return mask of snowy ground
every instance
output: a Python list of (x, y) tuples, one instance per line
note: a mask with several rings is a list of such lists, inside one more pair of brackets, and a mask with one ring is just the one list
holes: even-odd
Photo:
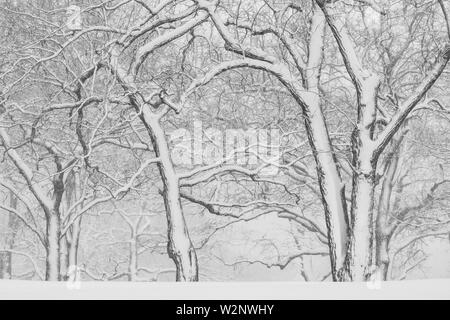
[(225, 283), (210, 282), (186, 284), (182, 283), (141, 283), (119, 282), (93, 282), (71, 283), (16, 281), (0, 281), (0, 299), (169, 299), (268, 299), (450, 299), (450, 279), (426, 280), (376, 283), (316, 283), (294, 282), (271, 282), (245, 283), (241, 282)]

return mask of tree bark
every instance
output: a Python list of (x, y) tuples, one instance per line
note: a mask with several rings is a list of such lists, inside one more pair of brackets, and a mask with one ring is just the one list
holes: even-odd
[(316, 164), (316, 169), (328, 233), (328, 243), (330, 254), (330, 260), (333, 280), (337, 281), (341, 278), (340, 271), (343, 267), (346, 255), (348, 232), (348, 225), (347, 206), (345, 198), (345, 189), (342, 181), (333, 147), (329, 137), (328, 129), (321, 106), (319, 87), (323, 55), (325, 31), (325, 17), (319, 8), (315, 7), (311, 22), (309, 51), (306, 78), (307, 92), (298, 84), (291, 87), (297, 89), (292, 93), (302, 108), (305, 120), (305, 126), (309, 142)]
[[(358, 76), (354, 76), (357, 89), (358, 103), (358, 117), (357, 128), (354, 130), (352, 138), (352, 161), (353, 171), (350, 222), (350, 239), (347, 256), (346, 267), (346, 276), (353, 281), (366, 281), (370, 275), (371, 270), (373, 246), (372, 236), (373, 232), (373, 219), (374, 197), (375, 187), (377, 183), (376, 179), (377, 159), (374, 155), (374, 149), (373, 136), (376, 117), (376, 112), (377, 95), (380, 81), (377, 76), (369, 74), (362, 74)], [(353, 66), (353, 70), (357, 67)]]
[(164, 131), (159, 123), (159, 119), (148, 110), (146, 105), (143, 114), (143, 119), (149, 130), (155, 152), (160, 159), (158, 165), (163, 184), (163, 195), (168, 223), (168, 253), (170, 258), (174, 261), (176, 268), (176, 281), (198, 281), (198, 266), (196, 253), (189, 236), (188, 229), (185, 220), (181, 204), (179, 188), (179, 180), (174, 168)]
[[(75, 219), (61, 240), (62, 246), (62, 252), (61, 267), (62, 277), (65, 281), (71, 277), (69, 273), (74, 271), (78, 264), (78, 255), (79, 241), (81, 229), (82, 218), (81, 215)], [(79, 169), (75, 168), (67, 179), (65, 189), (65, 209), (68, 210), (81, 198), (81, 185)], [(76, 216), (79, 208), (80, 208), (84, 205), (80, 204), (69, 214)]]
[(61, 232), (60, 227), (60, 217), (58, 212), (54, 211), (47, 215), (46, 224), (47, 245), (46, 250), (46, 274), (45, 281), (59, 281), (61, 277), (60, 272), (60, 240), (59, 242)]
[(338, 168), (332, 145), (329, 139), (328, 131), (318, 99), (314, 98), (315, 101), (309, 101), (309, 105), (304, 107), (305, 123), (309, 142), (314, 156), (320, 191), (322, 198), (328, 234), (328, 243), (330, 252), (331, 266), (333, 279), (336, 281), (340, 279), (339, 270), (343, 267), (346, 254), (348, 230), (347, 229), (348, 222), (347, 211), (347, 207), (345, 199), (345, 191)]
[[(190, 239), (181, 204), (179, 179), (176, 173), (165, 134), (164, 130), (160, 123), (160, 114), (153, 113), (150, 109), (152, 106), (148, 103), (142, 100), (140, 95), (134, 94), (129, 96), (130, 101), (136, 110), (151, 139), (154, 151), (156, 155), (159, 159), (158, 166), (163, 186), (162, 196), (163, 196), (168, 224), (168, 244), (167, 248), (169, 257), (174, 261), (176, 268), (176, 281), (198, 281), (198, 264), (195, 250)], [(123, 67), (119, 61), (120, 52), (117, 48), (113, 48), (111, 52), (111, 58), (110, 65), (124, 89), (130, 92), (136, 92), (137, 90), (133, 76), (128, 75), (127, 70)], [(134, 71), (136, 77), (138, 68), (133, 67)], [(206, 15), (201, 19), (207, 19)]]

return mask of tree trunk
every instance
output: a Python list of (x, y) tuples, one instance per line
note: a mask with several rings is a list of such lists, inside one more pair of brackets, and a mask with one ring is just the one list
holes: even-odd
[(376, 174), (377, 160), (375, 156), (375, 152), (373, 138), (376, 115), (376, 108), (377, 94), (380, 82), (378, 77), (374, 75), (368, 75), (359, 83), (358, 92), (358, 123), (352, 135), (352, 158), (353, 174), (351, 204), (350, 223), (350, 240), (346, 259), (345, 272), (346, 280), (357, 281), (365, 281), (369, 278), (372, 266), (373, 238), (373, 219), (374, 195), (376, 183)]
[(388, 273), (390, 265), (389, 249), (389, 245), (390, 237), (382, 234), (378, 234), (377, 237), (377, 244), (376, 259), (378, 271), (381, 275), (382, 276), (382, 280), (387, 281), (388, 279)]
[[(4, 244), (6, 249), (12, 250), (14, 246), (15, 236), (17, 232), (19, 225), (19, 220), (14, 214), (10, 213), (7, 216), (8, 221), (7, 223), (7, 227), (5, 239), (5, 243)], [(0, 279), (12, 279), (12, 252), (0, 252)], [(10, 207), (13, 209), (17, 209), (18, 202), (16, 196), (10, 191)]]
[[(306, 72), (306, 82), (301, 85), (297, 83), (293, 84), (291, 92), (302, 108), (305, 120), (305, 125), (310, 146), (315, 160), (319, 186), (323, 204), (328, 235), (328, 245), (330, 253), (330, 260), (333, 280), (337, 281), (341, 279), (340, 272), (343, 267), (346, 254), (348, 234), (348, 227), (347, 204), (345, 198), (345, 189), (340, 174), (324, 115), (322, 110), (319, 87), (323, 57), (325, 30), (325, 17), (319, 8), (314, 5), (314, 13), (311, 21), (310, 32), (311, 41), (309, 45), (308, 64)], [(304, 91), (303, 84), (307, 86), (308, 92)]]
[(347, 229), (348, 224), (347, 209), (345, 198), (345, 191), (337, 165), (337, 163), (329, 137), (326, 123), (321, 110), (319, 99), (311, 95), (308, 105), (304, 107), (305, 119), (305, 123), (309, 141), (315, 159), (319, 185), (324, 209), (327, 227), (331, 263), (332, 275), (335, 281), (339, 280), (339, 270), (343, 267), (346, 253), (348, 232)]
[(346, 264), (347, 274), (352, 281), (366, 281), (370, 273), (370, 269), (372, 258), (372, 235), (373, 215), (374, 199), (375, 177), (375, 168), (368, 171), (355, 174), (352, 193), (352, 202), (351, 217), (352, 222), (350, 243), (349, 244), (348, 260)]
[[(129, 95), (130, 101), (134, 106), (149, 134), (151, 138), (154, 151), (159, 160), (158, 165), (163, 185), (162, 197), (163, 196), (168, 224), (168, 255), (174, 261), (176, 268), (176, 281), (198, 281), (198, 264), (195, 250), (190, 239), (181, 204), (179, 185), (179, 180), (172, 161), (165, 133), (159, 121), (159, 115), (153, 113), (150, 109), (152, 106), (141, 100), (140, 95)], [(119, 80), (126, 90), (135, 90), (135, 85), (133, 80), (129, 80), (126, 69), (122, 67), (118, 60), (120, 53), (114, 48), (111, 55), (111, 63)]]
[(58, 213), (53, 211), (47, 216), (46, 227), (47, 242), (46, 253), (46, 275), (45, 279), (48, 281), (60, 281), (60, 240), (59, 242), (61, 232), (60, 229), (60, 218)]
[(82, 218), (80, 217), (73, 222), (70, 232), (71, 235), (68, 250), (68, 263), (69, 267), (73, 267), (78, 265), (78, 257), (79, 241), (80, 237), (81, 227)]
[[(63, 239), (65, 243), (65, 257), (63, 266), (65, 270), (62, 270), (64, 275), (64, 279), (70, 279), (70, 272), (75, 272), (78, 264), (78, 252), (80, 235), (81, 229), (82, 217), (80, 216), (73, 222)], [(79, 200), (81, 196), (81, 191), (80, 172), (77, 170), (72, 172), (71, 176), (67, 180), (65, 191), (66, 201), (66, 207), (67, 209), (71, 208), (73, 204)], [(74, 209), (75, 211), (71, 215), (77, 215), (77, 209), (83, 206), (81, 205)]]
[(70, 277), (68, 277), (69, 265), (69, 241), (66, 235), (65, 237), (61, 238), (60, 241), (60, 278), (65, 281)]
[(400, 133), (398, 138), (393, 140), (391, 144), (391, 152), (387, 153), (385, 168), (384, 177), (379, 201), (375, 235), (376, 247), (376, 251), (375, 262), (380, 274), (382, 275), (383, 280), (388, 280), (388, 272), (390, 263), (389, 250), (389, 243), (397, 223), (390, 219), (390, 214), (392, 214), (392, 209), (391, 205), (394, 182), (399, 162), (402, 142), (404, 137), (408, 131), (404, 126)]
[(129, 281), (137, 281), (138, 265), (138, 261), (137, 242), (137, 238), (135, 234), (133, 232), (129, 245), (129, 250), (130, 254), (129, 259), (129, 266), (128, 270), (129, 274), (129, 278), (128, 276)]
[(174, 261), (176, 268), (176, 281), (198, 281), (198, 266), (196, 253), (190, 238), (182, 209), (179, 190), (179, 180), (174, 168), (164, 131), (161, 126), (158, 118), (150, 113), (147, 106), (145, 106), (143, 118), (146, 125), (151, 136), (154, 149), (156, 154), (160, 159), (158, 165), (163, 184), (163, 195), (168, 223), (168, 253), (170, 258)]

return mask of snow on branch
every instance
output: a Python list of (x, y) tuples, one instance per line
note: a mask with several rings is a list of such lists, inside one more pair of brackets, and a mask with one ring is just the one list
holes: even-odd
[(302, 251), (291, 255), (286, 258), (285, 261), (274, 262), (270, 263), (259, 260), (240, 260), (232, 262), (227, 262), (223, 259), (217, 256), (214, 256), (224, 264), (224, 265), (229, 266), (235, 266), (241, 264), (260, 264), (265, 266), (268, 268), (278, 267), (281, 270), (285, 269), (292, 262), (296, 259), (301, 258), (305, 256), (328, 256), (330, 252), (320, 251)]
[(326, 18), (328, 24), (338, 45), (342, 57), (347, 70), (356, 88), (360, 92), (362, 89), (362, 82), (371, 75), (363, 68), (355, 51), (355, 47), (344, 25), (336, 18), (337, 14), (333, 5), (326, 4), (326, 1), (320, 0), (316, 0), (317, 4), (320, 6)]
[(398, 131), (402, 124), (410, 113), (419, 103), (425, 95), (439, 78), (446, 67), (448, 62), (450, 59), (450, 44), (449, 42), (441, 52), (433, 68), (428, 75), (415, 90), (415, 92), (405, 101), (401, 104), (398, 111), (392, 118), (383, 131), (381, 132), (376, 140), (376, 146), (375, 155), (376, 157), (380, 155), (386, 147), (396, 132)]
[(135, 58), (135, 63), (133, 68), (133, 72), (134, 76), (136, 76), (141, 66), (144, 62), (147, 57), (155, 50), (180, 37), (187, 33), (195, 27), (203, 22), (208, 18), (208, 14), (205, 12), (200, 12), (196, 17), (191, 19), (187, 22), (180, 26), (173, 29), (154, 39), (148, 43), (138, 49)]
[(14, 215), (23, 222), (26, 227), (35, 234), (36, 234), (38, 238), (43, 245), (46, 245), (42, 231), (38, 230), (38, 228), (33, 225), (29, 222), (27, 218), (26, 218), (17, 210), (13, 208), (0, 204), (0, 209), (2, 209), (5, 211)]
[(78, 206), (86, 200), (86, 197), (84, 197), (78, 201), (69, 208), (67, 216), (63, 224), (63, 228), (61, 233), (61, 237), (64, 236), (71, 226), (78, 218), (89, 210), (98, 205), (107, 202), (120, 196), (126, 193), (133, 188), (133, 185), (135, 181), (150, 164), (156, 163), (161, 160), (158, 158), (152, 158), (142, 163), (140, 167), (126, 183), (121, 185), (118, 189), (106, 196), (94, 199), (86, 203), (81, 209), (76, 212), (76, 214), (72, 214)]
[(9, 157), (17, 168), (19, 172), (23, 177), (27, 183), (30, 190), (35, 196), (39, 203), (43, 206), (44, 210), (48, 213), (52, 210), (53, 206), (53, 202), (46, 194), (42, 185), (33, 180), (33, 171), (11, 145), (9, 136), (4, 128), (0, 128), (0, 136), (2, 139), (3, 144)]
[(245, 57), (270, 63), (272, 64), (277, 62), (276, 58), (259, 49), (250, 47), (244, 47), (237, 41), (234, 38), (228, 30), (225, 24), (220, 17), (214, 10), (215, 9), (213, 5), (207, 1), (203, 0), (199, 0), (198, 3), (200, 8), (207, 11), (219, 33), (225, 42), (225, 48), (230, 51), (240, 54)]

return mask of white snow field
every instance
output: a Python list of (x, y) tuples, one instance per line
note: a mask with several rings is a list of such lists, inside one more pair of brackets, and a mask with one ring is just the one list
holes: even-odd
[(30, 281), (14, 281), (6, 280), (0, 281), (0, 299), (153, 299), (170, 300), (187, 299), (191, 300), (200, 299), (227, 300), (245, 299), (258, 300), (266, 300), (329, 299), (373, 299), (377, 300), (390, 299), (450, 299), (450, 279), (435, 279), (429, 280), (394, 281), (384, 282), (323, 283), (287, 282), (240, 282), (226, 283), (222, 282), (184, 283), (156, 282), (152, 283), (108, 282), (90, 282), (74, 283)]

